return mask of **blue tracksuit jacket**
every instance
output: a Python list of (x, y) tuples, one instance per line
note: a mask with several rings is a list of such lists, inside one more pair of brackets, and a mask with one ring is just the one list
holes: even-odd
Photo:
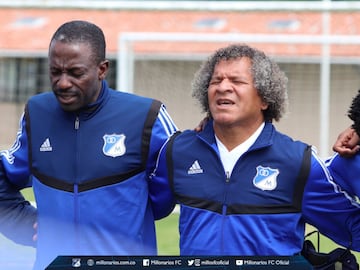
[(336, 182), (340, 185), (343, 190), (353, 197), (359, 199), (360, 197), (360, 183), (359, 179), (360, 171), (360, 154), (358, 153), (353, 157), (349, 158), (345, 158), (336, 153), (325, 162), (330, 172), (334, 178)]
[(165, 217), (172, 209), (173, 204), (161, 200), (161, 185), (149, 179), (149, 175), (153, 170), (160, 148), (176, 128), (161, 102), (150, 99), (109, 89), (104, 80), (101, 94), (97, 102), (77, 114), (63, 111), (52, 93), (40, 94), (31, 98), (27, 104), (20, 131), (16, 142), (11, 150), (2, 152), (2, 163), (8, 179), (19, 187), (33, 186), (38, 210), (38, 233), (36, 263), (35, 269), (44, 269), (57, 255), (156, 255), (156, 243), (154, 219)]
[[(168, 196), (173, 196), (181, 207), (179, 226), (180, 236), (180, 251), (182, 255), (289, 255), (299, 254), (303, 244), (305, 223), (310, 223), (338, 243), (356, 250), (360, 251), (360, 207), (354, 201), (340, 193), (321, 162), (306, 144), (296, 141), (276, 131), (272, 123), (267, 123), (255, 143), (238, 160), (230, 176), (225, 172), (221, 162), (211, 122), (209, 122), (203, 132), (186, 131), (175, 137), (166, 146), (161, 153), (158, 166), (159, 170), (155, 175), (163, 181), (169, 179), (171, 192), (168, 189)], [(167, 174), (162, 174), (162, 167), (168, 168)]]

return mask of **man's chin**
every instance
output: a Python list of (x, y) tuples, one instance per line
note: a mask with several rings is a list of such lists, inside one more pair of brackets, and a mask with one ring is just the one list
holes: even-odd
[(234, 117), (232, 115), (228, 114), (229, 115), (225, 114), (221, 114), (223, 115), (219, 115), (213, 116), (214, 122), (218, 124), (224, 125), (228, 125), (233, 123), (234, 121)]
[(69, 103), (60, 103), (61, 108), (65, 111), (70, 112), (74, 112), (79, 110), (79, 106), (77, 104)]

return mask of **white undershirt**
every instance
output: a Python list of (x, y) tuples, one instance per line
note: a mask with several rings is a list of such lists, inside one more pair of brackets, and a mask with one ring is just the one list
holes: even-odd
[(216, 135), (215, 136), (220, 155), (220, 158), (224, 167), (225, 171), (228, 175), (231, 175), (233, 169), (237, 161), (253, 144), (259, 136), (263, 129), (265, 124), (263, 122), (256, 131), (245, 141), (230, 151), (228, 151), (224, 144), (220, 141)]

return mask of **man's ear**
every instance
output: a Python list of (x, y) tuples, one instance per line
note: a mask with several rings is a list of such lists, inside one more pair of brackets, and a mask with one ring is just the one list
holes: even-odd
[(105, 78), (107, 74), (107, 72), (109, 68), (109, 61), (107, 60), (102, 61), (99, 65), (99, 75), (98, 73), (99, 80), (101, 80), (105, 79)]

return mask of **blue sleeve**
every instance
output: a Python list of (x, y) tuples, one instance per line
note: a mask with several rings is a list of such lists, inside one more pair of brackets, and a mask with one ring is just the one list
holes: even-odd
[(351, 195), (351, 196), (360, 198), (360, 155), (359, 153), (354, 156), (350, 158), (344, 158), (337, 154), (333, 155), (331, 158), (326, 161), (326, 165), (330, 173), (333, 177), (335, 182), (345, 191)]
[(338, 244), (356, 251), (360, 251), (360, 205), (337, 185), (324, 164), (315, 154), (313, 154), (311, 168), (309, 178), (305, 187), (302, 205), (302, 212), (306, 222), (316, 227), (320, 232), (328, 237)]
[(21, 189), (26, 187), (31, 186), (30, 176), (28, 162), (28, 157), (27, 138), (25, 130), (25, 118), (21, 117), (20, 126), (15, 143), (10, 150), (5, 150), (0, 152), (0, 232), (10, 239), (18, 243), (28, 245), (34, 245), (32, 238), (35, 232), (33, 226), (36, 221), (36, 209), (27, 201), (24, 198), (20, 192)]
[(153, 205), (155, 219), (160, 219), (167, 216), (171, 213), (175, 206), (175, 199), (169, 183), (168, 173), (167, 169), (166, 158), (166, 143), (160, 153), (157, 161), (157, 165), (151, 177), (150, 194)]
[(166, 171), (166, 163), (160, 162), (164, 157), (163, 149), (166, 142), (170, 137), (173, 134), (178, 130), (166, 110), (164, 106), (162, 106), (159, 112), (158, 118), (156, 120), (153, 127), (148, 160), (147, 165), (147, 169), (149, 176), (149, 195), (155, 219), (158, 220), (170, 214), (175, 205), (173, 200), (172, 193), (169, 187)]
[(35, 233), (33, 226), (36, 221), (37, 214), (36, 213), (36, 208), (32, 206), (29, 202), (24, 199), (18, 188), (11, 184), (7, 181), (2, 170), (0, 170), (0, 233), (1, 233), (8, 238), (19, 244), (34, 246), (36, 244), (32, 239)]
[(4, 150), (0, 152), (1, 163), (8, 179), (11, 183), (21, 188), (29, 187), (32, 185), (31, 181), (29, 168), (28, 141), (27, 135), (25, 127), (26, 125), (24, 116), (22, 116), (19, 129), (17, 133), (16, 139), (12, 147), (8, 150)]

